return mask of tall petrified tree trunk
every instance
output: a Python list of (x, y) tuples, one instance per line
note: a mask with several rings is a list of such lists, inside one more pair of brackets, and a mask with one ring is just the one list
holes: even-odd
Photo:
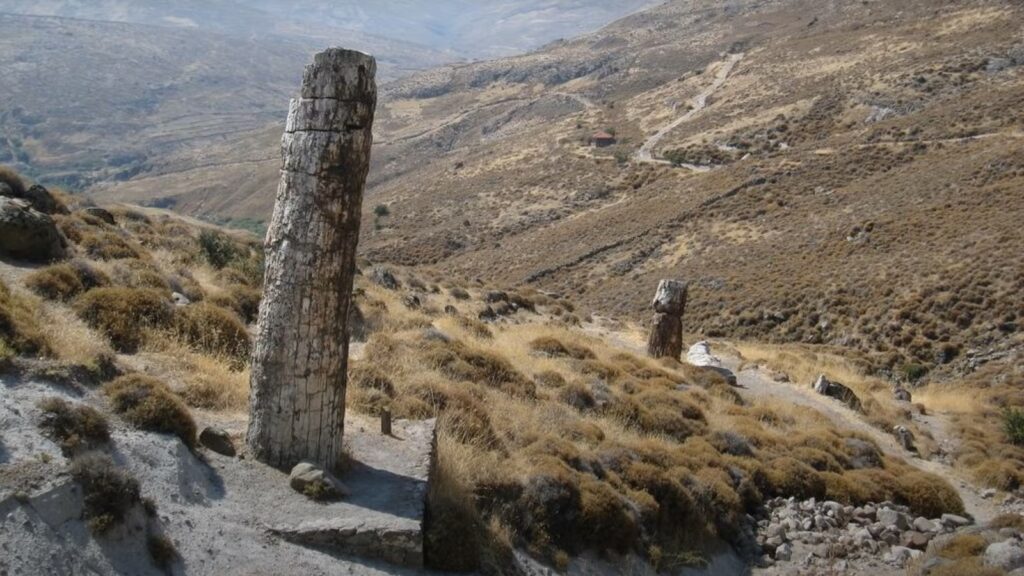
[(670, 357), (678, 360), (682, 353), (683, 344), (682, 339), (682, 318), (686, 305), (688, 286), (683, 282), (672, 280), (661, 280), (652, 304), (655, 311), (652, 327), (648, 343), (648, 353), (651, 357), (658, 358)]
[(283, 166), (274, 213), (265, 242), (266, 270), (251, 372), (251, 412), (247, 441), (257, 459), (275, 467), (287, 468), (308, 459), (331, 470), (341, 462), (348, 350), (348, 321), (363, 191), (368, 170), (372, 138), (372, 123), (376, 104), (375, 63), (373, 57), (354, 51), (331, 49), (315, 56), (314, 63), (306, 68), (299, 99), (292, 100), (282, 144)]

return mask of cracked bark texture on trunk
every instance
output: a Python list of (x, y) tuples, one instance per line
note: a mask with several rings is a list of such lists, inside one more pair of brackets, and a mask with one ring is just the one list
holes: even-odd
[(333, 471), (342, 461), (349, 332), (348, 322), (364, 186), (368, 172), (377, 93), (375, 84), (376, 60), (355, 50), (331, 49), (317, 55), (305, 71), (300, 96), (291, 101), (286, 128), (282, 140), (283, 166), (274, 211), (265, 242), (266, 266), (263, 295), (252, 357), (250, 415), (247, 441), (256, 459), (285, 470), (306, 459)]
[(688, 287), (686, 283), (675, 280), (662, 280), (659, 284), (656, 294), (652, 303), (655, 313), (648, 342), (648, 355), (654, 358), (668, 358), (680, 359), (683, 347), (682, 334), (682, 317), (685, 311), (687, 299)]

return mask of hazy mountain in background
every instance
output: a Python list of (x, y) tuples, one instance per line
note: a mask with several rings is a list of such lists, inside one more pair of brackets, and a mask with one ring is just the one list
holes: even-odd
[(651, 0), (492, 0), (487, 1), (445, 0), (426, 2), (415, 0), (388, 0), (375, 2), (314, 0), (285, 1), (281, 0), (183, 0), (172, 2), (157, 0), (99, 0), (92, 2), (68, 0), (6, 0), (0, 3), (0, 11), (29, 15), (49, 16), (202, 29), (226, 34), (264, 37), (269, 34), (341, 42), (352, 32), (357, 32), (356, 42), (365, 42), (364, 34), (408, 42), (467, 58), (504, 56), (528, 50), (555, 39), (569, 37), (595, 29), (621, 16), (657, 3)]
[(11, 164), (25, 175), (79, 191), (98, 183), (119, 182), (158, 171), (190, 172), (214, 164), (233, 163), (250, 182), (235, 188), (259, 187), (262, 174), (250, 168), (274, 160), (287, 103), (313, 53), (331, 44), (372, 52), (379, 62), (378, 82), (384, 83), (410, 73), (473, 58), (528, 50), (551, 40), (600, 26), (627, 12), (651, 3), (647, 0), (610, 1), (544, 0), (474, 2), (447, 0), (427, 3), (399, 0), (381, 2), (242, 0), (0, 0), (0, 163)]

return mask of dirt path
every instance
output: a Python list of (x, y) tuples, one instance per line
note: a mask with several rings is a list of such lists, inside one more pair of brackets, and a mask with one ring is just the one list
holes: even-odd
[[(695, 97), (691, 104), (691, 108), (687, 113), (665, 126), (656, 133), (647, 139), (637, 152), (635, 157), (638, 162), (671, 165), (667, 160), (654, 158), (653, 152), (665, 136), (678, 127), (693, 118), (707, 107), (708, 99), (723, 86), (737, 63), (743, 58), (744, 54), (731, 54), (719, 68), (713, 83)], [(685, 167), (700, 171), (706, 171), (707, 167), (689, 165)]]
[[(1000, 514), (999, 504), (990, 499), (983, 499), (980, 495), (981, 490), (948, 464), (937, 460), (924, 460), (909, 453), (898, 444), (895, 437), (870, 424), (858, 414), (833, 399), (816, 394), (809, 386), (777, 382), (763, 369), (756, 367), (740, 370), (741, 359), (712, 350), (714, 354), (720, 357), (725, 367), (735, 372), (742, 397), (753, 400), (774, 400), (815, 410), (839, 428), (859, 432), (873, 439), (880, 449), (888, 455), (902, 459), (919, 469), (943, 477), (958, 491), (967, 512), (979, 523), (987, 522)], [(636, 354), (646, 354), (642, 334), (625, 330), (618, 330), (589, 325), (584, 328), (584, 332), (602, 339), (611, 345)], [(941, 446), (949, 447), (955, 445), (956, 441), (949, 433), (947, 420), (939, 414), (925, 417), (915, 416), (915, 423), (930, 433)]]

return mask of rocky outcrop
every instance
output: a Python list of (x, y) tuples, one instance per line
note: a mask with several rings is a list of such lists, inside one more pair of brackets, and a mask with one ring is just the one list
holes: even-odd
[(67, 256), (67, 242), (51, 217), (34, 209), (28, 201), (0, 196), (0, 253), (9, 257), (30, 262), (44, 263), (62, 259)]
[(111, 226), (116, 225), (116, 220), (112, 213), (103, 208), (94, 206), (85, 208), (82, 211), (84, 214), (98, 219)]
[(652, 303), (655, 313), (652, 322), (652, 326), (647, 348), (648, 355), (654, 358), (668, 358), (679, 359), (682, 353), (683, 346), (682, 337), (682, 317), (685, 311), (688, 287), (686, 283), (675, 280), (661, 280)]
[(201, 445), (212, 451), (226, 456), (233, 457), (236, 455), (236, 449), (229, 434), (222, 429), (214, 427), (208, 427), (203, 429), (199, 436), (199, 441)]
[(828, 380), (824, 375), (820, 375), (811, 387), (819, 394), (833, 398), (841, 402), (851, 409), (858, 412), (862, 411), (862, 404), (858, 396), (848, 387), (840, 383)]
[(969, 524), (969, 520), (949, 515), (934, 519), (913, 516), (908, 508), (888, 502), (855, 507), (831, 501), (785, 499), (777, 498), (766, 502), (766, 514), (758, 522), (758, 541), (764, 552), (763, 564), (776, 567), (769, 574), (869, 573), (869, 565), (884, 569), (903, 568), (913, 560), (921, 558), (933, 539), (953, 533)]

